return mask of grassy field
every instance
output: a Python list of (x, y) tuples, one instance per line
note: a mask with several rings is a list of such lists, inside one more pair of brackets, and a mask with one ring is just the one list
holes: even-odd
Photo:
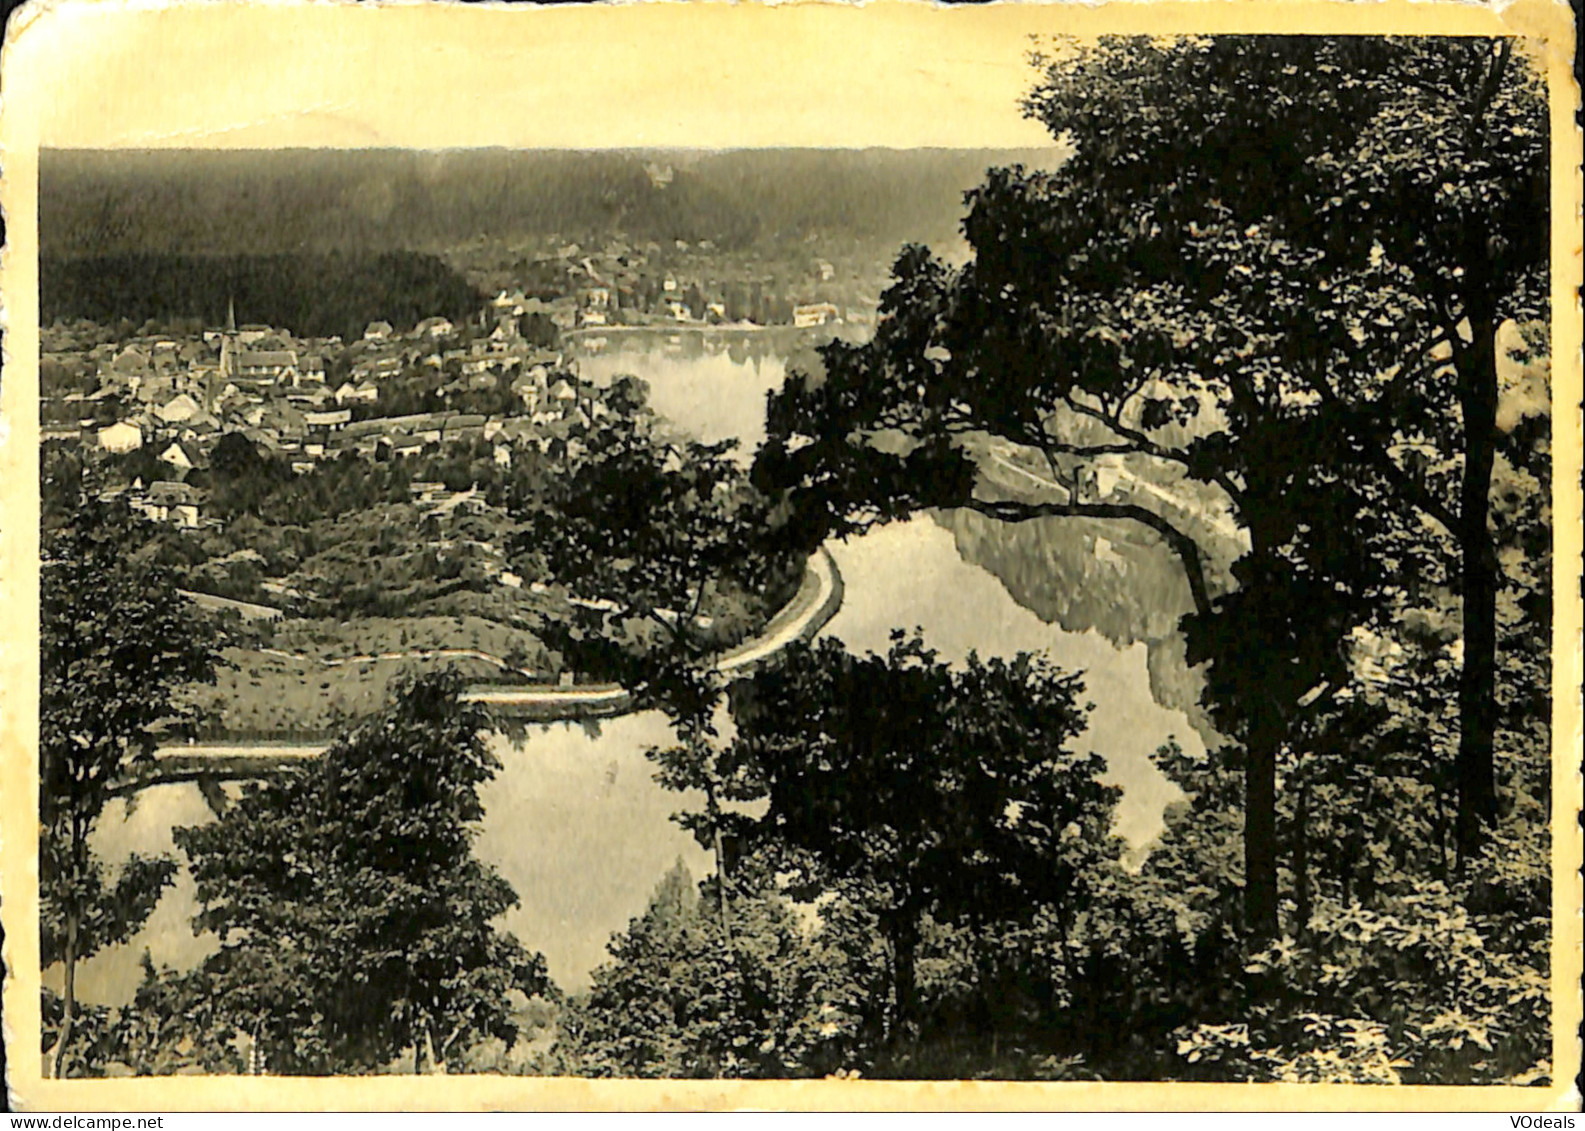
[[(215, 686), (191, 690), (204, 718), (199, 735), (207, 741), (311, 741), (329, 737), (382, 708), (401, 677), (451, 666), (472, 683), (553, 682), (561, 673), (561, 656), (547, 648), (534, 631), (540, 624), (566, 616), (565, 600), (550, 594), (495, 586), (489, 590), (461, 589), (417, 603), (415, 615), (401, 617), (297, 618), (251, 623), (225, 656), (229, 666), (220, 672)], [(723, 599), (718, 626), (725, 631), (727, 647), (752, 631), (756, 617), (738, 601)]]
[(247, 647), (229, 647), (215, 686), (195, 689), (195, 696), (205, 713), (202, 737), (211, 740), (315, 739), (334, 733), (350, 721), (368, 717), (387, 702), (393, 685), (402, 677), (451, 665), (471, 681), (498, 683), (525, 679), (485, 660), (471, 657), (443, 656), (360, 659), (388, 654), (473, 649), (537, 673), (554, 674), (558, 661), (532, 633), (474, 616), (375, 618), (343, 623), (321, 620), (288, 621), (278, 625), (272, 639)]
[(446, 649), (475, 649), (537, 672), (547, 670), (552, 659), (534, 633), (472, 614), (419, 616), (398, 618), (373, 617), (344, 622), (321, 620), (289, 620), (275, 626), (271, 648), (300, 654), (322, 661), (338, 661), (351, 657), (395, 652)]
[[(439, 661), (413, 660), (380, 660), (334, 668), (252, 650), (226, 649), (225, 658), (235, 666), (221, 672), (214, 687), (199, 689), (195, 694), (207, 717), (200, 736), (209, 740), (274, 740), (323, 738), (339, 730), (348, 722), (370, 716), (387, 701), (393, 684), (404, 675), (433, 669)], [(492, 666), (473, 660), (446, 660), (471, 680), (498, 680), (501, 672)]]

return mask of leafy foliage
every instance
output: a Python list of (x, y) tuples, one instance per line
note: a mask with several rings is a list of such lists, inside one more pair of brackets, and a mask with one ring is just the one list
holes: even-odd
[[(146, 982), (138, 1013), (188, 1018), (196, 1057), (223, 1060), (234, 1036), (248, 1034), (268, 1071), (314, 1074), (373, 1070), (410, 1049), (416, 1062), (440, 1062), (478, 1038), (494, 1036), (510, 1044), (516, 1033), (507, 1005), (508, 990), (532, 996), (547, 984), (541, 959), (489, 924), (517, 900), (506, 881), (472, 856), (471, 843), (482, 812), (476, 790), (500, 768), (479, 733), (489, 724), (481, 710), (458, 703), (458, 677), (446, 674), (422, 677), (400, 692), (392, 707), (331, 747), (314, 765), (277, 784), (250, 787), (218, 822), (176, 831), (204, 905), (194, 928), (216, 934), (221, 949), (190, 976)], [(166, 1040), (146, 1040), (148, 1049), (167, 1047)]]
[[(1404, 592), (1441, 581), (1456, 587), (1462, 634), (1454, 772), (1440, 786), (1454, 793), (1458, 858), (1471, 857), (1495, 819), (1496, 605), (1503, 582), (1488, 527), (1498, 430), (1498, 330), (1541, 309), (1546, 263), (1545, 108), (1538, 77), (1513, 41), (1228, 37), (1059, 43), (1045, 56), (1025, 110), (1073, 146), (1073, 157), (1056, 170), (996, 169), (969, 195), (964, 230), (974, 258), (954, 269), (917, 247), (900, 255), (873, 342), (826, 349), (823, 368), (770, 397), (769, 438), (756, 469), (765, 490), (789, 492), (789, 506), (838, 533), (929, 505), (969, 507), (1008, 522), (1068, 515), (1144, 523), (1180, 556), (1196, 608), (1185, 623), (1191, 661), (1210, 661), (1207, 701), (1245, 770), (1246, 919), (1257, 940), (1277, 932), (1277, 780), (1279, 759), (1314, 739), (1316, 698), (1345, 680), (1351, 639)], [(1213, 591), (1201, 559), (1224, 551), (1168, 507), (1100, 487), (1103, 466), (1150, 479), (1186, 475), (1220, 491), (1248, 547), (1233, 571), (1234, 591)], [(1011, 493), (988, 473), (1000, 445), (1015, 444), (1045, 460), (1044, 487)], [(1367, 565), (1392, 562), (1388, 578)]]
[(1064, 675), (1033, 656), (983, 662), (973, 657), (960, 673), (938, 659), (919, 639), (897, 634), (886, 657), (853, 658), (834, 640), (790, 652), (782, 664), (736, 692), (734, 710), (739, 726), (732, 757), (759, 767), (769, 804), (764, 817), (737, 820), (739, 832), (748, 842), (791, 849), (781, 864), (794, 892), (810, 898), (826, 886), (860, 885), (892, 951), (893, 1030), (913, 1023), (917, 949), (923, 915), (943, 924), (1015, 924), (1045, 908), (1053, 908), (1058, 926), (1075, 913), (1091, 876), (1118, 853), (1109, 826), (1118, 791), (1097, 782), (1103, 760), (1066, 749), (1084, 727), (1080, 677)]
[(119, 863), (110, 881), (88, 840), (112, 793), (125, 785), (136, 765), (150, 758), (160, 735), (179, 733), (194, 721), (194, 710), (179, 692), (185, 685), (214, 680), (218, 640), (177, 596), (166, 578), (135, 555), (130, 513), (84, 493), (69, 522), (44, 530), (40, 603), (40, 948), (44, 965), (64, 964), (66, 984), (53, 1072), (64, 1069), (75, 1015), (74, 968), (83, 958), (130, 938), (147, 918), (176, 869), (173, 860), (135, 857)]
[(678, 744), (649, 752), (665, 785), (703, 791), (706, 811), (679, 818), (720, 856), (721, 802), (749, 797), (718, 763), (716, 716), (723, 688), (712, 664), (723, 648), (763, 622), (772, 601), (796, 587), (789, 528), (773, 514), (768, 500), (752, 486), (734, 452), (735, 442), (666, 441), (655, 434), (647, 414), (622, 418), (600, 433), (586, 457), (572, 472), (510, 502), (525, 530), (512, 547), (522, 570), (548, 574), (574, 598), (567, 621), (546, 627), (545, 636), (577, 670), (616, 679), (641, 703), (664, 710), (677, 732)]
[[(632, 691), (665, 703), (685, 694), (678, 682), (753, 622), (764, 590), (783, 568), (767, 547), (768, 503), (751, 488), (734, 453), (735, 442), (667, 441), (655, 435), (648, 416), (621, 417), (592, 437), (588, 453), (569, 473), (525, 486), (508, 503), (525, 528), (511, 549), (524, 570), (553, 578), (581, 601), (581, 614), (556, 643), (570, 652), (582, 668), (617, 678)], [(711, 598), (730, 594), (734, 603), (707, 621), (701, 615)]]
[(659, 884), (646, 911), (610, 943), (610, 960), (595, 971), (593, 985), (564, 1018), (563, 1047), (569, 1058), (566, 1069), (577, 1074), (652, 1077), (777, 1077), (822, 1074), (829, 1057), (822, 1050), (841, 1030), (823, 999), (832, 969), (810, 923), (758, 875), (735, 876), (730, 940), (724, 936), (713, 890), (700, 891), (680, 862)]

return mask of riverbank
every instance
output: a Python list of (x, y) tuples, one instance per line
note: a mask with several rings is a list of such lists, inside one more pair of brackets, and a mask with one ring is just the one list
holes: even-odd
[[(840, 609), (844, 591), (842, 578), (831, 552), (823, 546), (809, 558), (799, 589), (757, 635), (724, 653), (713, 669), (724, 675), (745, 675), (792, 643), (812, 640)], [(212, 742), (167, 745), (156, 750), (153, 763), (118, 792), (134, 791), (158, 784), (211, 777), (220, 780), (236, 780), (266, 775), (305, 758), (317, 757), (327, 747), (325, 742)], [(521, 685), (474, 684), (463, 695), (464, 700), (484, 704), (510, 717), (545, 722), (618, 717), (634, 710), (633, 694), (616, 684), (565, 686), (543, 684)], [(466, 648), (425, 652), (425, 656), (482, 658)], [(319, 662), (327, 664), (353, 664), (398, 658), (382, 655)]]

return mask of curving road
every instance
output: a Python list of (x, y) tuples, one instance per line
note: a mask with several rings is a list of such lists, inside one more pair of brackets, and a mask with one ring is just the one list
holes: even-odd
[[(716, 663), (714, 671), (726, 675), (748, 672), (795, 641), (808, 641), (832, 618), (842, 603), (841, 576), (829, 551), (823, 546), (809, 559), (799, 591), (766, 625), (759, 635), (726, 652)], [(488, 686), (471, 688), (462, 698), (504, 709), (507, 713), (544, 721), (573, 718), (609, 717), (625, 713), (632, 707), (631, 693), (617, 684), (563, 688), (556, 686)]]

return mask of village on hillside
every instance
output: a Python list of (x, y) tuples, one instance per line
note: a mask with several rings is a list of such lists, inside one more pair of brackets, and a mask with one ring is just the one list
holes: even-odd
[(411, 457), (431, 445), (478, 439), (493, 441), (503, 462), (513, 447), (528, 445), (563, 455), (606, 412), (599, 391), (579, 382), (570, 348), (600, 349), (603, 333), (625, 329), (712, 330), (729, 334), (784, 327), (800, 331), (872, 322), (879, 262), (837, 266), (817, 254), (781, 283), (758, 262), (728, 264), (712, 243), (637, 246), (616, 239), (595, 250), (564, 242), (506, 271), (470, 271), (478, 283), (499, 283), (499, 292), (468, 319), (432, 315), (403, 330), (382, 319), (368, 323), (360, 339), (300, 336), (288, 328), (238, 321), (237, 303), (229, 302), (225, 327), (206, 327), (196, 318), (104, 326), (86, 320), (58, 321), (41, 329), (41, 438), (107, 454), (152, 453), (158, 466), (126, 489), (129, 503), (153, 519), (193, 528), (205, 521), (203, 490), (187, 484), (188, 472), (204, 469), (221, 440), (285, 460), (298, 475), (350, 451), (363, 458)]
[[(520, 333), (527, 304), (502, 299), (488, 305), (466, 338), (450, 320), (435, 316), (400, 334), (384, 321), (371, 323), (359, 342), (294, 337), (289, 330), (235, 323), (188, 338), (151, 333), (122, 341), (96, 341), (79, 327), (46, 329), (41, 374), (42, 440), (78, 441), (85, 450), (113, 455), (153, 453), (160, 477), (126, 485), (128, 501), (151, 518), (193, 528), (205, 522), (203, 491), (187, 484), (190, 473), (206, 469), (218, 445), (246, 443), (259, 454), (281, 458), (299, 475), (349, 452), (370, 460), (413, 456), (429, 445), (481, 439), (495, 442), (497, 458), (507, 463), (514, 445), (534, 444), (541, 451), (577, 451), (577, 435), (605, 415), (604, 401), (563, 364), (562, 354)], [(432, 411), (400, 411), (429, 403)]]
[[(378, 708), (394, 681), (441, 655), (473, 680), (569, 680), (575, 677), (536, 632), (547, 621), (569, 616), (569, 597), (513, 559), (511, 547), (523, 530), (510, 502), (570, 473), (613, 426), (652, 428), (646, 383), (627, 376), (599, 383), (579, 377), (576, 357), (600, 343), (562, 338), (561, 313), (519, 293), (501, 292), (466, 322), (428, 316), (407, 329), (372, 321), (358, 341), (311, 337), (239, 320), (233, 303), (223, 328), (168, 323), (127, 334), (82, 322), (45, 328), (40, 387), (46, 526), (57, 503), (67, 508), (79, 480), (104, 504), (125, 505), (143, 520), (137, 539), (191, 598), (213, 611), (236, 615), (227, 668), (201, 704), (208, 738), (302, 738)], [(577, 296), (583, 325), (603, 301), (598, 290)]]

